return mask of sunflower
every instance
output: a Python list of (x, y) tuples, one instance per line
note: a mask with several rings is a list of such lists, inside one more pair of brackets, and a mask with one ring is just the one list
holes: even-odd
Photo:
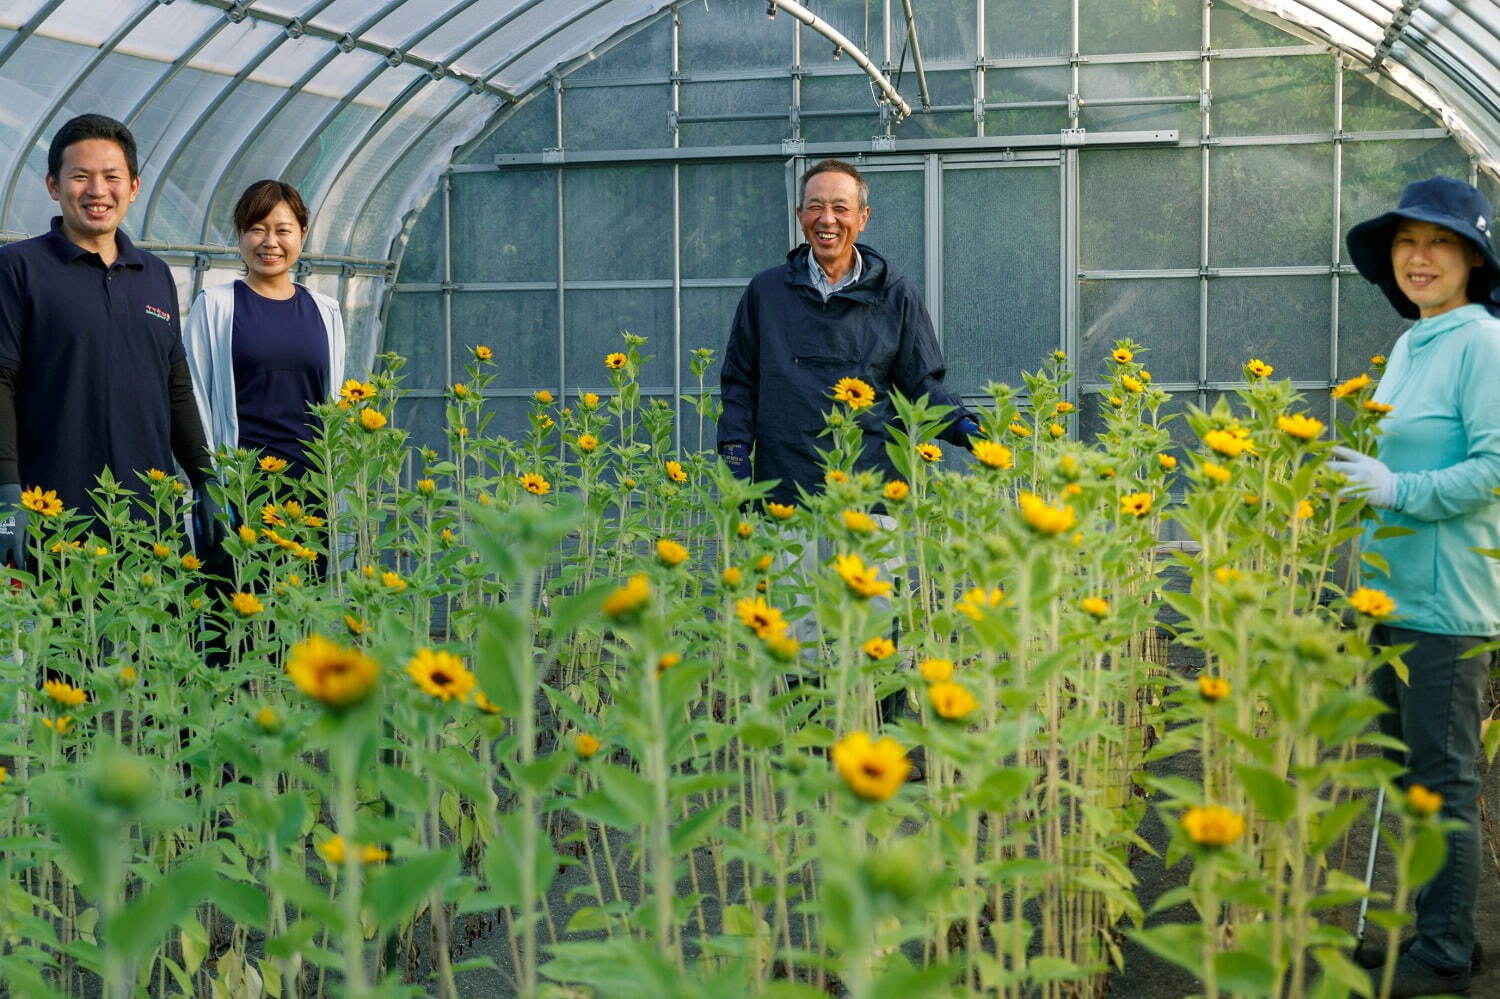
[(468, 386), (462, 382), (453, 383), (452, 392), (455, 398), (462, 399), (467, 398), (470, 392)]
[(850, 531), (857, 534), (874, 534), (878, 529), (878, 525), (871, 516), (861, 511), (847, 509), (842, 512), (841, 519), (843, 526)]
[(1108, 615), (1110, 608), (1108, 601), (1100, 597), (1092, 596), (1083, 599), (1080, 603), (1081, 610), (1095, 618), (1102, 618)]
[(1324, 423), (1306, 414), (1279, 415), (1275, 423), (1280, 430), (1295, 438), (1306, 441), (1316, 438), (1324, 428)]
[(825, 474), (825, 482), (832, 484), (842, 484), (848, 482), (848, 476), (842, 469), (829, 469)]
[(880, 661), (888, 658), (895, 653), (896, 649), (895, 643), (885, 636), (877, 636), (866, 641), (861, 648), (872, 661)]
[(367, 401), (375, 396), (376, 390), (373, 383), (362, 382), (357, 379), (349, 379), (340, 387), (339, 400), (346, 408), (350, 405)]
[(1347, 380), (1335, 387), (1330, 392), (1333, 399), (1341, 399), (1358, 392), (1372, 384), (1372, 380), (1369, 375), (1363, 373), (1355, 377)]
[(287, 468), (289, 463), (284, 459), (274, 455), (266, 455), (261, 457), (258, 463), (260, 470), (269, 474), (276, 474), (282, 472)]
[(656, 547), (657, 558), (665, 566), (671, 568), (681, 565), (690, 556), (687, 548), (674, 540), (666, 538), (657, 540)]
[(688, 476), (681, 463), (674, 460), (670, 460), (665, 463), (665, 469), (669, 479), (675, 483), (686, 483), (688, 480)]
[(931, 685), (928, 690), (928, 696), (936, 713), (944, 719), (954, 721), (961, 720), (978, 708), (979, 702), (969, 690), (960, 684), (950, 681), (941, 681)]
[(854, 794), (869, 801), (883, 801), (893, 797), (899, 791), (911, 768), (903, 748), (891, 738), (885, 736), (875, 743), (864, 731), (855, 731), (836, 743), (832, 751), (832, 760), (837, 771)]
[(533, 396), (534, 401), (542, 405), (549, 405), (553, 403), (554, 399), (552, 394), (549, 390), (543, 389), (537, 391)]
[(1119, 364), (1126, 364), (1131, 362), (1134, 356), (1131, 350), (1123, 346), (1119, 346), (1112, 352), (1111, 356), (1114, 361)]
[(594, 755), (600, 747), (600, 743), (598, 739), (587, 733), (578, 733), (573, 739), (573, 747), (576, 754), (583, 759), (587, 759)]
[(241, 591), (230, 595), (229, 602), (236, 613), (243, 617), (250, 617), (263, 611), (264, 607), (254, 594)]
[(1419, 784), (1412, 784), (1406, 790), (1406, 804), (1411, 811), (1421, 817), (1431, 817), (1439, 812), (1443, 803), (1443, 799), (1441, 795)]
[(1383, 403), (1371, 399), (1365, 401), (1362, 408), (1367, 411), (1375, 413), (1383, 416), (1391, 413), (1394, 407), (1389, 404)]
[(971, 589), (956, 602), (955, 609), (977, 622), (981, 620), (986, 610), (997, 608), (1004, 600), (1004, 592), (999, 588), (992, 588), (988, 591), (981, 587)]
[(986, 467), (996, 469), (1010, 469), (1013, 465), (1013, 452), (1006, 446), (997, 442), (988, 440), (981, 440), (973, 442), (972, 451), (976, 459)]
[(954, 665), (951, 660), (940, 658), (928, 658), (918, 665), (918, 669), (923, 679), (930, 683), (938, 683), (950, 680), (954, 672)]
[(365, 699), (378, 681), (379, 667), (375, 661), (358, 650), (336, 644), (318, 635), (313, 635), (291, 647), (287, 662), (287, 673), (301, 692), (331, 708), (340, 709), (349, 707)]
[(847, 377), (841, 379), (833, 385), (832, 393), (835, 400), (847, 404), (851, 410), (859, 410), (871, 406), (875, 400), (875, 391), (869, 384), (859, 379)]
[(618, 619), (639, 611), (650, 600), (651, 590), (647, 576), (641, 572), (632, 576), (625, 585), (616, 589), (603, 601), (602, 610), (606, 616)]
[(473, 352), (476, 360), (483, 362), (490, 362), (493, 358), (493, 352), (490, 347), (483, 345), (478, 345), (473, 348)]
[(1121, 496), (1121, 512), (1130, 515), (1137, 517), (1145, 516), (1152, 509), (1153, 497), (1150, 492), (1138, 492)]
[(1076, 515), (1071, 505), (1052, 506), (1035, 493), (1022, 492), (1017, 500), (1025, 523), (1038, 533), (1056, 535), (1072, 528), (1076, 523)]
[(1384, 354), (1375, 354), (1370, 359), (1370, 364), (1377, 369), (1382, 369), (1386, 366), (1388, 358)]
[(624, 368), (627, 362), (627, 358), (625, 354), (617, 352), (607, 354), (604, 360), (605, 366), (611, 370), (619, 370)]
[(1200, 471), (1206, 479), (1221, 485), (1227, 483), (1230, 479), (1232, 474), (1228, 468), (1212, 462), (1205, 461), (1200, 464)]
[(1359, 613), (1378, 620), (1390, 616), (1395, 610), (1395, 603), (1387, 594), (1380, 590), (1366, 587), (1359, 587), (1348, 598), (1350, 606)]
[(63, 512), (63, 504), (55, 490), (43, 491), (40, 486), (36, 486), (23, 492), (21, 498), (22, 506), (45, 517), (53, 517)]
[(916, 445), (915, 449), (918, 455), (927, 462), (936, 462), (940, 460), (942, 456), (941, 450), (937, 445), (929, 443), (921, 443)]
[(723, 569), (721, 576), (722, 582), (729, 587), (737, 587), (742, 582), (742, 570), (735, 566), (729, 566)]
[(736, 614), (740, 621), (761, 639), (787, 634), (788, 626), (780, 610), (772, 606), (762, 597), (740, 599), (736, 604)]
[(65, 707), (76, 707), (87, 701), (87, 695), (85, 691), (78, 687), (73, 686), (63, 681), (49, 679), (44, 682), (44, 691), (48, 698)]
[(1245, 366), (1245, 371), (1250, 377), (1258, 379), (1269, 377), (1275, 370), (1273, 366), (1257, 358), (1252, 358)]
[(1211, 702), (1219, 701), (1229, 696), (1231, 688), (1229, 681), (1220, 677), (1205, 675), (1199, 675), (1198, 680), (1199, 693), (1202, 699)]
[(900, 480), (894, 480), (886, 482), (881, 493), (885, 499), (892, 502), (902, 502), (909, 496), (910, 492), (909, 484)]
[(1227, 846), (1241, 837), (1246, 829), (1245, 819), (1239, 814), (1221, 806), (1191, 807), (1181, 817), (1180, 824), (1191, 840), (1198, 845), (1217, 848)]
[(519, 477), (520, 484), (524, 490), (534, 495), (543, 496), (550, 492), (552, 486), (544, 477), (536, 473), (526, 473)]
[(598, 447), (598, 439), (593, 434), (585, 433), (578, 436), (575, 443), (578, 450), (584, 453), (591, 453)]
[(73, 720), (71, 716), (64, 715), (56, 718), (48, 717), (41, 718), (41, 723), (46, 727), (58, 735), (66, 734), (72, 726)]
[(591, 410), (597, 407), (600, 402), (600, 396), (592, 392), (585, 392), (580, 397), (580, 402), (583, 407)]
[(774, 517), (779, 520), (787, 520), (794, 516), (797, 510), (796, 506), (792, 504), (782, 504), (770, 501), (767, 505), (767, 511)]
[(445, 651), (424, 648), (418, 651), (407, 664), (406, 670), (421, 691), (431, 697), (446, 702), (450, 700), (465, 701), (476, 684), (474, 676), (457, 656)]
[(360, 423), (363, 428), (369, 431), (376, 431), (386, 426), (388, 421), (384, 414), (377, 409), (371, 408), (364, 408), (360, 414)]
[(1215, 452), (1228, 458), (1234, 458), (1251, 449), (1250, 441), (1228, 429), (1213, 429), (1203, 435), (1203, 443)]
[(1158, 466), (1164, 471), (1170, 471), (1175, 469), (1177, 465), (1177, 460), (1174, 456), (1163, 453), (1158, 453), (1157, 458)]
[(1032, 436), (1032, 429), (1025, 424), (1018, 421), (1013, 421), (1007, 425), (1007, 430), (1019, 437), (1025, 438)]
[(406, 589), (408, 583), (395, 571), (387, 570), (381, 573), (381, 582), (383, 587), (396, 592), (400, 592)]
[(1129, 375), (1124, 375), (1121, 379), (1122, 386), (1129, 392), (1133, 394), (1140, 393), (1144, 390), (1144, 384), (1136, 378)]
[(842, 578), (850, 592), (861, 599), (888, 594), (892, 588), (891, 582), (879, 580), (880, 567), (875, 565), (866, 567), (861, 557), (856, 554), (836, 556), (834, 563), (835, 572)]

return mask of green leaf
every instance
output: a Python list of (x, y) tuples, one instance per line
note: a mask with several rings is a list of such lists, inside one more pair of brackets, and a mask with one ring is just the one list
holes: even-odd
[(581, 906), (570, 918), (565, 930), (567, 934), (595, 932), (601, 932), (605, 930), (607, 925), (607, 920), (602, 908), (595, 906)]
[(1267, 996), (1274, 986), (1276, 978), (1275, 968), (1264, 957), (1240, 950), (1217, 953), (1214, 958), (1214, 968), (1220, 989), (1237, 995), (1256, 996)]
[(643, 825), (651, 820), (653, 795), (650, 784), (632, 770), (613, 764), (601, 764), (595, 769), (601, 788), (610, 801), (631, 819), (634, 824)]
[(1379, 528), (1374, 532), (1372, 536), (1374, 540), (1382, 540), (1407, 536), (1416, 533), (1414, 529), (1398, 525), (1387, 525)]
[(199, 860), (183, 865), (170, 873), (158, 883), (149, 887), (136, 899), (113, 915), (105, 926), (105, 942), (109, 949), (119, 951), (132, 961), (139, 958), (160, 942), (184, 914), (206, 896), (212, 888), (215, 874), (209, 861)]
[(1203, 927), (1197, 924), (1164, 924), (1149, 928), (1127, 931), (1127, 936), (1158, 956), (1201, 977), (1201, 958), (1203, 942)]
[(179, 940), (183, 961), (183, 969), (188, 977), (196, 974), (208, 952), (209, 942), (207, 933), (199, 921), (190, 914), (180, 923)]
[(1481, 728), (1483, 750), (1488, 762), (1493, 763), (1497, 753), (1500, 749), (1500, 725), (1492, 718), (1483, 720)]
[(1356, 965), (1342, 952), (1333, 948), (1320, 948), (1314, 951), (1314, 955), (1326, 979), (1364, 999), (1370, 999), (1374, 994), (1369, 976), (1363, 969)]
[(510, 769), (514, 780), (521, 787), (539, 797), (545, 796), (553, 787), (572, 761), (572, 754), (565, 751), (558, 751), (534, 759), (529, 765), (512, 765)]
[(104, 866), (103, 837), (109, 835), (107, 824), (101, 821), (97, 811), (77, 799), (58, 796), (46, 802), (41, 811), (41, 819), (54, 833), (71, 868), (76, 871), (80, 889), (89, 900), (98, 901), (104, 888), (101, 882)]
[(1285, 778), (1263, 768), (1246, 764), (1240, 764), (1234, 768), (1249, 799), (1256, 809), (1270, 821), (1279, 824), (1287, 821), (1293, 815), (1296, 805), (1296, 790), (1286, 782)]
[(456, 874), (459, 867), (459, 856), (450, 850), (439, 850), (413, 856), (398, 863), (374, 871), (364, 891), (363, 902), (377, 923), (384, 928), (397, 927), (413, 914), (428, 896)]
[(712, 833), (714, 827), (734, 801), (726, 799), (710, 807), (701, 810), (674, 824), (670, 833), (670, 844), (673, 854), (681, 854), (696, 848)]
[(749, 937), (755, 935), (759, 927), (764, 926), (764, 922), (756, 917), (752, 911), (745, 905), (730, 905), (723, 910), (722, 918), (723, 932), (728, 935)]
[(1414, 845), (1406, 866), (1406, 874), (1413, 888), (1419, 887), (1427, 883), (1442, 869), (1447, 849), (1446, 840), (1441, 830), (1436, 825), (1425, 825), (1417, 832)]
[[(227, 916), (235, 922), (256, 929), (266, 929), (269, 913), (269, 904), (263, 891), (256, 885), (220, 877), (215, 880), (209, 893), (209, 898)], [(190, 968), (190, 974), (195, 972)]]

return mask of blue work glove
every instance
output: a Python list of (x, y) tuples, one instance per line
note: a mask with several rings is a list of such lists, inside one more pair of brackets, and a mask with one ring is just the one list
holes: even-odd
[(965, 445), (971, 449), (973, 440), (982, 436), (979, 424), (971, 417), (966, 415), (956, 422), (954, 429), (964, 439)]
[(21, 504), (21, 488), (18, 483), (0, 485), (0, 562), (14, 568), (24, 568), (25, 564), (29, 513)]
[(227, 535), (227, 529), (221, 514), (221, 509), (209, 492), (210, 481), (206, 481), (196, 489), (192, 518), (195, 552), (199, 558), (206, 559), (211, 551), (221, 546)]
[(736, 442), (732, 442), (720, 446), (720, 456), (729, 467), (736, 479), (743, 481), (750, 481), (753, 476), (750, 458), (750, 449), (748, 445)]
[(1341, 496), (1364, 498), (1371, 506), (1382, 508), (1394, 507), (1396, 497), (1396, 485), (1395, 474), (1380, 460), (1344, 446), (1334, 446), (1333, 457), (1326, 466), (1329, 470), (1342, 474), (1349, 480), (1349, 484), (1339, 491)]

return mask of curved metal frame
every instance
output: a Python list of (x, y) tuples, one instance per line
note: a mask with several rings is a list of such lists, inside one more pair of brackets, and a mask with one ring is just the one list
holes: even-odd
[[(264, 130), (286, 105), (295, 97), (343, 51), (336, 44), (293, 84), (261, 117), (243, 140), (208, 189), (210, 193), (205, 208), (203, 224), (200, 229), (200, 242), (207, 239), (212, 217), (212, 207), (215, 194), (238, 166)], [(387, 4), (353, 29), (352, 34), (360, 34), (372, 27), (402, 5), (406, 0), (388, 0)], [(467, 0), (472, 3), (478, 0)]]
[(156, 0), (143, 0), (139, 10), (125, 19), (74, 75), (65, 87), (59, 91), (47, 108), (34, 120), (33, 128), (16, 148), (14, 160), (4, 182), (4, 196), (0, 203), (0, 224), (9, 217), (19, 179), (32, 148), (42, 136), (43, 131), (82, 83), (117, 46), (129, 34), (151, 13), (159, 6)]
[[(286, 41), (295, 37), (284, 28), (282, 32), (258, 52), (220, 91), (205, 109), (184, 133), (165, 160), (160, 170), (143, 218), (141, 230), (143, 236), (149, 236), (161, 198), (168, 185), (168, 179), (178, 159), (207, 122), (249, 76)], [(308, 16), (313, 16), (330, 5), (335, 0), (317, 0)]]
[(129, 128), (149, 105), (161, 92), (217, 34), (234, 21), (226, 15), (220, 15), (197, 39), (166, 68), (158, 79), (136, 103), (126, 117), (122, 119)]

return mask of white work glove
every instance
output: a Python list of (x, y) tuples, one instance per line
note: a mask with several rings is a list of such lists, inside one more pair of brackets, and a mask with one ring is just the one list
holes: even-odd
[(1382, 462), (1376, 458), (1343, 446), (1335, 446), (1332, 450), (1333, 458), (1325, 464), (1329, 470), (1343, 474), (1350, 483), (1340, 491), (1340, 496), (1364, 498), (1373, 507), (1389, 508), (1394, 505), (1396, 497), (1396, 485), (1395, 474)]

